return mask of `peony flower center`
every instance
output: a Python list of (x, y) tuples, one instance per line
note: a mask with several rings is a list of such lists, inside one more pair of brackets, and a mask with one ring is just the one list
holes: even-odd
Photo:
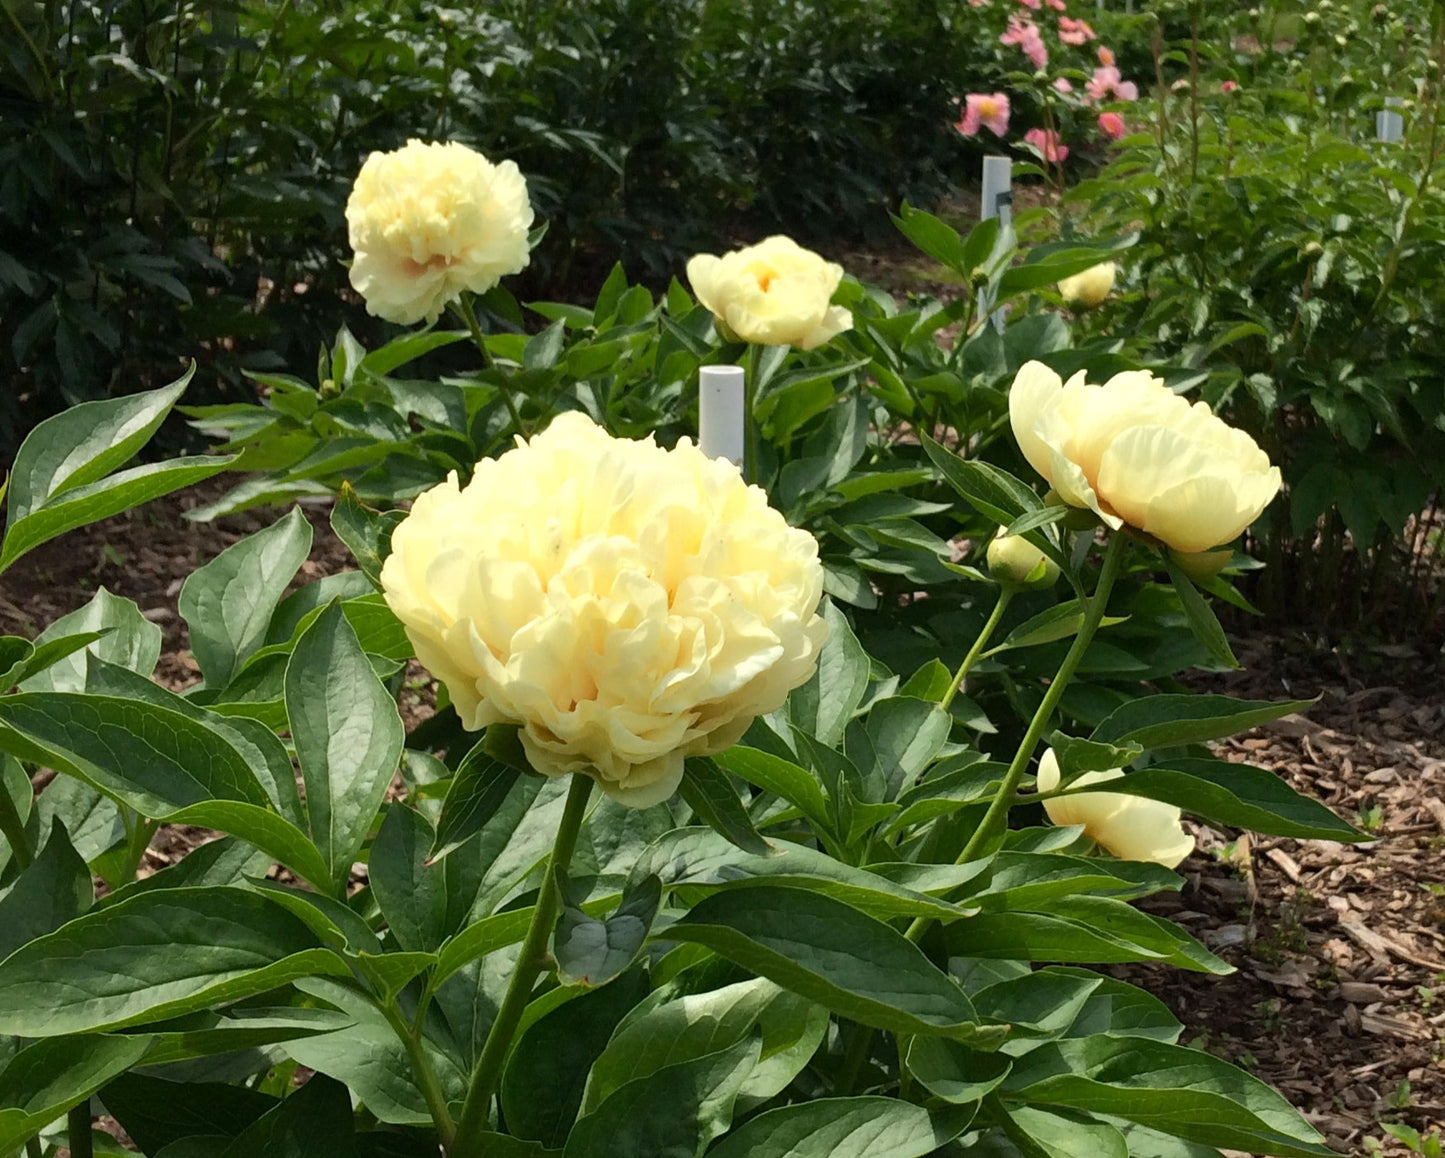
[(978, 111), (980, 116), (985, 119), (992, 118), (998, 115), (999, 111), (998, 102), (991, 98), (985, 98), (978, 103)]
[(424, 274), (438, 271), (450, 267), (454, 262), (455, 258), (442, 254), (434, 254), (424, 262), (418, 261), (412, 258), (405, 259), (402, 264), (403, 271), (410, 277), (419, 277)]

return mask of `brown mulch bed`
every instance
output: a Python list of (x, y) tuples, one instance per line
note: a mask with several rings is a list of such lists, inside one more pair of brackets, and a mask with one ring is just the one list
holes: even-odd
[[(1165, 1000), (1187, 1026), (1185, 1041), (1229, 1058), (1285, 1093), (1343, 1153), (1365, 1154), (1380, 1139), (1387, 1153), (1406, 1153), (1380, 1131), (1381, 1121), (1445, 1128), (1445, 933), (1445, 859), (1445, 670), (1406, 649), (1383, 648), (1349, 660), (1296, 636), (1241, 640), (1243, 671), (1196, 681), (1196, 686), (1250, 698), (1321, 698), (1307, 717), (1292, 716), (1223, 745), (1223, 755), (1271, 768), (1378, 837), (1366, 846), (1277, 840), (1199, 828), (1200, 850), (1181, 868), (1188, 882), (1181, 894), (1150, 899), (1149, 908), (1175, 919), (1238, 969), (1225, 979), (1136, 965), (1117, 970)], [(216, 496), (213, 488), (169, 498), (45, 545), (0, 580), (0, 632), (29, 635), (90, 599), (99, 585), (132, 599), (166, 632), (158, 679), (179, 689), (198, 678), (175, 603), (183, 577), (225, 547), (272, 520), (265, 511), (208, 524), (188, 523), (182, 513)], [(349, 566), (349, 556), (330, 531), (324, 508), (311, 508), (316, 541), (298, 583)], [(147, 867), (177, 859), (201, 837), (197, 832), (164, 832)]]

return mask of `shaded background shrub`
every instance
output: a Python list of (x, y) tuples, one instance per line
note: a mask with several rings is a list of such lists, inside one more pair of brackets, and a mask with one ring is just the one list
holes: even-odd
[(357, 333), (377, 332), (346, 293), (344, 199), (364, 155), (417, 137), (459, 139), (520, 164), (551, 232), (521, 288), (524, 296), (590, 296), (620, 254), (634, 273), (662, 286), (690, 253), (777, 230), (840, 242), (888, 227), (884, 211), (904, 198), (929, 201), (963, 174), (950, 99), (995, 46), (968, 9), (932, 0), (887, 5), (746, 0), (587, 0), (536, 4), (510, 0), (475, 8), (349, 0), (294, 0), (286, 4), (55, 0), (6, 7), (14, 19), (0, 45), (0, 364), (9, 449), (35, 419), (68, 403), (164, 381), (187, 356), (203, 362), (201, 381), (240, 387), (239, 371), (305, 363), (334, 328), (339, 301)]

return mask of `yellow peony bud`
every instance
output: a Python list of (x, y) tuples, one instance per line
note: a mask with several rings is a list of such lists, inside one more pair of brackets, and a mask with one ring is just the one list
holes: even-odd
[(724, 335), (757, 345), (787, 345), (812, 350), (853, 325), (850, 312), (829, 304), (843, 276), (843, 268), (800, 246), (786, 236), (772, 236), (759, 244), (722, 255), (697, 254), (687, 262), (687, 277), (699, 302), (714, 314)]
[[(1120, 859), (1155, 863), (1173, 869), (1194, 850), (1195, 840), (1181, 828), (1181, 809), (1158, 801), (1114, 792), (1088, 792), (1043, 801), (1051, 822), (1059, 826), (1081, 825), (1087, 836)], [(1056, 756), (1052, 749), (1046, 749), (1039, 761), (1037, 779), (1039, 792), (1051, 792), (1059, 787), (1061, 776)], [(1083, 773), (1070, 782), (1070, 789), (1107, 782), (1124, 776), (1123, 770)]]
[(1183, 553), (1201, 552), (1236, 539), (1282, 488), (1281, 474), (1251, 437), (1215, 417), (1204, 402), (1190, 403), (1146, 371), (1118, 373), (1103, 386), (1087, 384), (1082, 371), (1065, 384), (1057, 373), (1038, 362), (1028, 362), (1017, 373), (1009, 396), (1011, 427), (1025, 457), (1068, 505), (1089, 509), (1112, 528), (1132, 525)]
[(1097, 306), (1105, 300), (1112, 290), (1116, 279), (1116, 267), (1114, 262), (1110, 261), (1093, 266), (1089, 269), (1060, 281), (1057, 288), (1067, 304), (1090, 308)]
[(1040, 550), (1021, 536), (1006, 536), (1001, 531), (989, 544), (986, 555), (989, 572), (1001, 585), (1030, 588), (1043, 588), (1053, 585), (1059, 575), (1059, 567)]
[(413, 139), (400, 150), (370, 153), (356, 179), (345, 210), (354, 256), (350, 272), (351, 285), (364, 297), (369, 313), (404, 325), (435, 318), (464, 291), (486, 292), (504, 277), (526, 268), (530, 257), (528, 234), (534, 217), (523, 176), (513, 161), (494, 164), (475, 151), (457, 142), (427, 144)]
[(816, 541), (768, 506), (765, 491), (745, 484), (733, 463), (706, 458), (685, 438), (671, 452), (648, 442), (614, 439), (579, 412), (566, 412), (541, 433), (494, 460), (482, 461), (465, 489), (454, 476), (421, 495), (396, 529), (381, 578), (386, 601), (404, 625), (422, 663), (444, 683), (466, 729), (516, 722), (531, 765), (543, 775), (587, 774), (618, 801), (637, 808), (657, 804), (677, 790), (686, 756), (716, 754), (737, 741), (755, 716), (775, 710), (813, 671), (828, 628), (817, 612), (823, 586)]

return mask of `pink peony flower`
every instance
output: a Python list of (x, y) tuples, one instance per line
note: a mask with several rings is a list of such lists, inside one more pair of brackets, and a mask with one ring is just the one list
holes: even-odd
[(1101, 45), (1097, 51), (1097, 55), (1100, 65), (1107, 67), (1113, 67), (1116, 63), (1115, 55), (1112, 50), (1105, 46)]
[(1065, 0), (1045, 0), (1049, 7), (1057, 11), (1062, 12), (1066, 10), (1067, 6)]
[(1062, 42), (1074, 46), (1081, 46), (1089, 41), (1095, 39), (1096, 35), (1089, 24), (1082, 20), (1077, 20), (1064, 16), (1059, 18), (1059, 37)]
[(1001, 44), (1018, 46), (1034, 65), (1036, 69), (1046, 68), (1048, 61), (1048, 53), (1037, 26), (1029, 19), (1010, 15), (1007, 29), (1000, 38)]
[(1039, 10), (1041, 6), (1041, 0), (1018, 0), (1016, 1), (1033, 10)]
[(981, 127), (986, 127), (1000, 138), (1007, 133), (1010, 115), (1010, 103), (1007, 94), (998, 92), (991, 94), (968, 94), (965, 98), (965, 112), (956, 127), (961, 134), (971, 137), (977, 135)]
[(1119, 70), (1113, 66), (1105, 66), (1095, 70), (1092, 78), (1086, 85), (1086, 91), (1091, 101), (1101, 101), (1111, 98), (1123, 101), (1132, 101), (1137, 99), (1138, 93), (1137, 87), (1133, 82), (1123, 81)]
[(1232, 79), (1221, 82), (1221, 92), (1227, 94), (1232, 93), (1238, 89), (1238, 83)]
[(1068, 158), (1070, 150), (1062, 144), (1056, 131), (1035, 128), (1028, 131), (1024, 137), (1025, 143), (1033, 148), (1047, 163), (1061, 163)]
[(1053, 88), (1058, 92), (1066, 95), (1074, 93), (1074, 86), (1066, 77), (1060, 76), (1053, 81)]
[(1105, 112), (1099, 115), (1097, 122), (1100, 131), (1106, 136), (1112, 139), (1119, 139), (1125, 134), (1126, 128), (1123, 119), (1117, 112)]

